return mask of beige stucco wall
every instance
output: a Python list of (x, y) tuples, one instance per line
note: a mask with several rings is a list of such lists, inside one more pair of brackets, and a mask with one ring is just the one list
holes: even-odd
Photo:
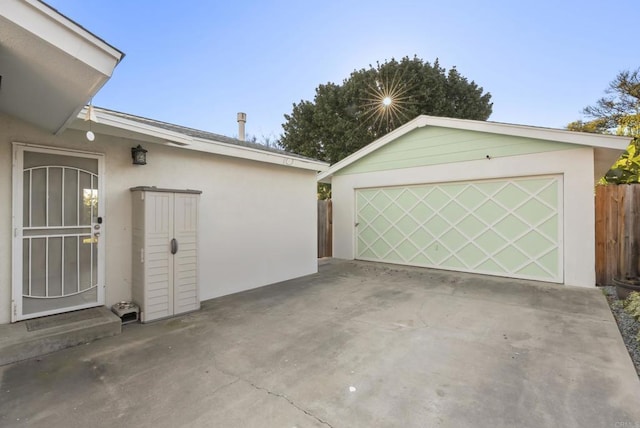
[(334, 176), (332, 180), (333, 219), (333, 257), (353, 260), (355, 256), (355, 189), (371, 187), (399, 186), (403, 185), (516, 177), (523, 176), (562, 174), (564, 186), (563, 192), (564, 232), (564, 284), (579, 286), (595, 286), (595, 233), (594, 190), (594, 149), (579, 147), (575, 149), (436, 165)]
[(148, 165), (132, 166), (130, 149), (139, 142), (119, 138), (97, 135), (95, 142), (89, 143), (80, 131), (68, 131), (59, 136), (51, 135), (0, 114), (0, 202), (0, 247), (0, 323), (10, 322), (11, 294), (11, 264), (12, 222), (11, 215), (12, 173), (12, 142), (59, 147), (105, 154), (105, 220), (103, 229), (106, 246), (106, 305), (131, 298), (131, 195), (128, 188), (141, 185), (171, 188), (201, 189), (199, 261), (200, 297), (204, 300), (316, 272), (317, 268), (316, 217), (316, 172), (145, 143)]

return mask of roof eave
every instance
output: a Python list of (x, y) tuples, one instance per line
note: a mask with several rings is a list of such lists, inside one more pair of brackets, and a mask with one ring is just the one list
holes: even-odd
[(112, 75), (114, 69), (124, 56), (122, 52), (104, 41), (40, 0), (1, 0), (0, 5), (0, 16), (3, 24), (2, 41), (4, 50), (3, 97), (0, 101), (0, 110), (55, 134), (59, 134), (73, 121), (83, 105), (97, 93)]
[[(98, 123), (94, 128), (99, 132), (110, 136), (108, 128), (115, 129), (146, 137), (144, 141), (150, 143), (171, 146), (184, 149), (262, 162), (318, 172), (326, 170), (330, 167), (327, 163), (310, 159), (305, 159), (290, 155), (265, 151), (250, 147), (235, 145), (223, 142), (194, 137), (151, 125), (142, 123), (111, 114), (103, 110), (94, 109)], [(86, 126), (84, 119), (86, 115), (86, 108), (84, 108), (71, 126), (71, 129), (84, 130)]]
[(331, 183), (331, 176), (336, 172), (340, 170), (380, 148), (399, 137), (419, 127), (425, 126), (427, 116), (422, 115), (414, 119), (399, 127), (345, 158), (331, 166), (329, 169), (319, 174), (317, 181), (323, 183)]
[(587, 146), (617, 149), (625, 149), (632, 138), (630, 137), (580, 132), (559, 129), (495, 122), (427, 116), (419, 116), (428, 118), (426, 125), (437, 126), (504, 135), (550, 141)]
[[(82, 40), (98, 49), (112, 59), (116, 65), (124, 58), (125, 54), (123, 52), (96, 35), (89, 31), (79, 24), (58, 11), (41, 0), (21, 0), (31, 6), (49, 19), (57, 24), (60, 28), (64, 28)], [(73, 56), (77, 57), (82, 60), (90, 54), (78, 49), (78, 46), (69, 43), (70, 39), (68, 35), (57, 35), (52, 44)], [(24, 20), (23, 24), (24, 28), (42, 36), (48, 35), (46, 32), (51, 30), (41, 22)], [(98, 70), (110, 76), (113, 70), (109, 60), (108, 64), (95, 62), (92, 65)]]
[(322, 183), (331, 183), (331, 179), (334, 174), (394, 140), (418, 128), (426, 126), (442, 127), (511, 136), (558, 142), (591, 147), (624, 151), (633, 138), (629, 137), (586, 133), (565, 130), (492, 122), (421, 115), (411, 121), (389, 133), (333, 165), (327, 170), (319, 174), (317, 180)]

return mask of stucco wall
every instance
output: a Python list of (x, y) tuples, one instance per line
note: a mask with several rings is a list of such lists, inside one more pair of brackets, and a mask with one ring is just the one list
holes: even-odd
[(577, 148), (575, 149), (462, 162), (373, 172), (340, 175), (332, 177), (333, 221), (333, 254), (335, 258), (354, 259), (355, 226), (355, 189), (371, 187), (398, 186), (411, 184), (432, 183), (553, 174), (563, 174), (564, 190), (563, 208), (564, 212), (564, 283), (569, 285), (584, 286), (595, 286), (594, 185), (594, 154), (592, 148)]
[(106, 243), (106, 305), (131, 298), (131, 195), (128, 188), (141, 185), (171, 188), (186, 188), (202, 190), (200, 213), (199, 272), (201, 301), (317, 272), (316, 218), (317, 214), (315, 172), (145, 143), (148, 164), (144, 166), (131, 165), (130, 148), (137, 145), (136, 141), (98, 135), (95, 142), (89, 143), (81, 132), (68, 131), (59, 136), (51, 135), (0, 114), (0, 202), (0, 253), (0, 324), (10, 321), (11, 283), (11, 244), (12, 142), (17, 142), (81, 150), (105, 154), (106, 170), (104, 180), (106, 188), (104, 201), (106, 209), (103, 237)]

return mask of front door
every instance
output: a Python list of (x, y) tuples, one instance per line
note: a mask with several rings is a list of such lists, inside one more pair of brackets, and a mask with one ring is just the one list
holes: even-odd
[(13, 227), (12, 322), (96, 306), (104, 305), (104, 237), (102, 183), (103, 155), (30, 146), (16, 143), (14, 147), (13, 178)]

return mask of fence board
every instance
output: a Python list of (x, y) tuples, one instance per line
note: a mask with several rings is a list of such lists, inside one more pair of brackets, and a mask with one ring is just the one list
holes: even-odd
[(606, 233), (607, 227), (606, 220), (607, 218), (606, 213), (605, 192), (601, 190), (602, 186), (596, 186), (595, 209), (595, 230), (596, 252), (595, 263), (596, 261), (596, 284), (605, 284), (607, 281), (606, 275), (607, 271), (607, 263), (606, 256), (607, 252), (606, 243)]
[(332, 257), (332, 200), (318, 200), (318, 258), (327, 257)]
[(598, 285), (612, 285), (613, 278), (637, 278), (640, 270), (640, 227), (637, 223), (640, 212), (640, 184), (632, 185), (619, 185), (597, 186), (595, 203), (596, 263), (596, 281)]
[[(631, 259), (629, 261), (629, 277), (636, 278), (640, 276), (640, 225), (638, 221), (640, 213), (640, 191), (634, 191), (629, 217), (632, 228), (630, 235), (630, 251), (632, 255)], [(639, 187), (635, 185), (630, 187), (636, 188)]]
[(627, 221), (628, 217), (626, 212), (627, 202), (627, 197), (626, 186), (618, 186), (617, 203), (618, 211), (617, 215), (618, 219), (617, 224), (618, 253), (617, 260), (618, 264), (615, 276), (626, 276), (626, 267), (628, 260), (628, 242), (629, 244)]

